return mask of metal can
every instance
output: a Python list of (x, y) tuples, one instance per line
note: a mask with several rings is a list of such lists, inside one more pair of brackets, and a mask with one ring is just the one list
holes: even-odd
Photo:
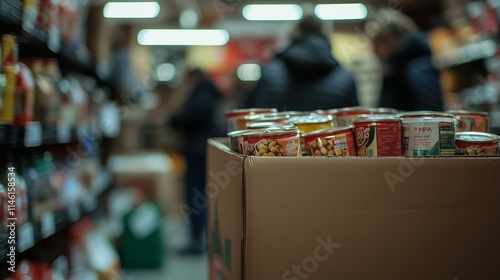
[(446, 112), (453, 114), (457, 120), (456, 131), (459, 132), (471, 131), (482, 132), (489, 132), (489, 114), (486, 112), (482, 112), (459, 110), (451, 110)]
[(301, 136), (300, 138), (301, 149), (305, 155), (306, 154), (306, 150), (304, 138), (302, 136), (303, 135), (317, 130), (333, 128), (334, 126), (332, 122), (332, 117), (327, 115), (321, 115), (314, 113), (305, 116), (299, 116), (293, 117), (289, 120), (299, 131)]
[(288, 123), (268, 122), (250, 122), (252, 123), (247, 123), (247, 128), (250, 129), (259, 129), (272, 128), (270, 127), (277, 128), (292, 128), (295, 126), (292, 124)]
[(370, 119), (365, 117), (354, 121), (354, 133), (356, 141), (357, 152), (358, 156), (379, 157), (395, 157), (402, 156), (402, 124), (400, 118), (391, 118), (378, 116), (372, 116)]
[(455, 121), (452, 115), (443, 114), (439, 115), (429, 116), (419, 116), (403, 117), (402, 121), (403, 137), (403, 152), (405, 156), (451, 156), (455, 155)]
[(306, 116), (310, 114), (309, 112), (293, 111), (285, 111), (283, 112), (267, 113), (248, 115), (244, 117), (247, 123), (256, 122), (276, 122), (283, 123), (288, 122), (288, 121), (291, 117), (300, 116)]
[(456, 135), (456, 151), (458, 155), (470, 156), (474, 156), (499, 155), (499, 148), (500, 136), (495, 134), (480, 132), (457, 132)]
[(364, 107), (358, 106), (360, 107), (349, 107), (340, 109), (332, 110), (328, 113), (336, 115), (337, 124), (340, 126), (347, 126), (352, 125), (357, 117), (361, 115), (371, 115), (392, 114), (396, 114), (398, 110), (389, 108), (370, 108)]
[(245, 155), (259, 156), (276, 157), (282, 157), (286, 156), (295, 157), (301, 155), (300, 151), (299, 132), (297, 128), (284, 129), (279, 128), (275, 129), (268, 129), (249, 132), (242, 134), (242, 153)]
[(225, 116), (227, 124), (227, 131), (229, 132), (237, 130), (242, 130), (246, 129), (246, 121), (244, 118), (245, 116), (266, 113), (273, 113), (277, 112), (277, 108), (251, 108), (249, 109), (239, 109), (226, 112)]
[(356, 156), (356, 148), (353, 133), (353, 126), (345, 127), (319, 130), (309, 133), (303, 135), (305, 142), (307, 155), (312, 156)]
[(255, 130), (237, 130), (228, 133), (229, 145), (230, 149), (235, 152), (242, 153), (243, 135), (244, 134), (250, 132), (250, 133), (254, 131)]

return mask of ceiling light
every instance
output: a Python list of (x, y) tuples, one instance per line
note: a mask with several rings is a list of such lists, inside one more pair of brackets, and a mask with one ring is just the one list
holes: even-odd
[(254, 4), (252, 5), (247, 5), (243, 8), (242, 13), (244, 18), (248, 20), (259, 21), (268, 21), (291, 20), (298, 20), (302, 18), (303, 14), (303, 10), (299, 5), (293, 4)]
[(314, 11), (317, 17), (323, 20), (350, 20), (363, 19), (367, 17), (367, 9), (365, 5), (360, 3), (352, 3), (348, 4), (320, 4), (315, 7)]
[(219, 46), (224, 45), (228, 42), (229, 38), (228, 32), (222, 29), (144, 29), (139, 32), (137, 38), (139, 45), (172, 45), (181, 46), (204, 45)]
[(159, 15), (160, 9), (160, 5), (156, 2), (109, 2), (104, 6), (103, 13), (104, 17), (109, 18), (154, 18)]
[(163, 63), (165, 64), (161, 64), (157, 67), (156, 72), (157, 80), (160, 81), (170, 81), (175, 77), (176, 73), (176, 69), (174, 65), (170, 63)]
[(237, 74), (238, 78), (242, 81), (258, 81), (261, 77), (261, 67), (257, 64), (243, 64), (239, 66), (237, 70)]

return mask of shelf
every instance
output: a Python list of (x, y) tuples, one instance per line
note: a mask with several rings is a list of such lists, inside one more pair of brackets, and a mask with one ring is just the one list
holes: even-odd
[(436, 67), (441, 69), (446, 68), (450, 68), (459, 66), (476, 61), (495, 56), (498, 50), (498, 45), (494, 39), (489, 39), (476, 43), (470, 43), (458, 48), (449, 50), (445, 52), (434, 55), (433, 60)]
[(99, 85), (106, 86), (113, 90), (113, 85), (108, 81), (102, 79), (97, 75), (94, 63), (87, 48), (83, 44), (76, 48), (63, 43), (58, 40), (51, 40), (51, 36), (47, 30), (36, 26), (30, 31), (24, 30), (22, 20), (23, 14), (21, 2), (17, 0), (0, 0), (0, 34), (8, 34), (15, 35), (18, 39), (19, 54), (21, 58), (35, 57), (52, 58), (57, 59), (61, 70), (65, 73), (74, 72), (94, 77)]
[[(90, 193), (77, 203), (72, 204), (65, 208), (54, 211), (50, 211), (44, 214), (39, 221), (26, 223), (16, 229), (16, 263), (18, 264), (22, 258), (19, 258), (19, 255), (34, 247), (39, 243), (71, 225), (84, 217), (91, 215), (97, 211), (98, 207), (97, 199), (108, 188), (111, 182), (111, 175), (107, 172), (102, 172), (94, 181), (93, 185), (90, 189)], [(5, 263), (10, 245), (7, 242), (7, 238), (0, 239), (0, 262)]]
[(85, 139), (85, 130), (83, 127), (79, 128), (65, 126), (51, 127), (42, 127), (39, 122), (30, 122), (25, 127), (21, 127), (10, 125), (0, 125), (0, 148), (27, 148), (36, 147), (59, 144), (66, 144), (80, 141)]

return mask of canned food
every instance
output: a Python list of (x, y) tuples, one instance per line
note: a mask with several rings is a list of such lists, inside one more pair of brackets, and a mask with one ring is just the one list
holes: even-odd
[(229, 143), (230, 148), (231, 150), (239, 153), (242, 154), (243, 134), (247, 133), (248, 132), (253, 132), (253, 130), (237, 130), (228, 133)]
[(242, 151), (244, 155), (263, 156), (273, 157), (280, 156), (300, 156), (299, 130), (295, 128), (287, 129), (268, 129), (249, 132), (242, 134)]
[(252, 123), (247, 123), (247, 128), (250, 129), (263, 129), (272, 127), (281, 128), (293, 128), (294, 126), (293, 124), (287, 123), (269, 122), (250, 122)]
[(372, 157), (376, 156), (380, 157), (389, 156), (402, 156), (402, 149), (401, 118), (388, 118), (372, 116), (371, 118), (365, 117), (354, 121), (354, 133), (356, 141), (357, 152), (358, 156), (365, 156)]
[(267, 113), (248, 115), (244, 117), (247, 122), (269, 122), (267, 121), (276, 122), (288, 122), (288, 121), (291, 117), (300, 116), (306, 116), (310, 114), (309, 112), (291, 111), (285, 111), (283, 112)]
[(402, 119), (403, 139), (403, 152), (405, 156), (451, 156), (455, 155), (455, 124), (454, 119), (451, 115), (448, 117), (408, 117)]
[(479, 112), (460, 110), (451, 110), (446, 112), (453, 114), (457, 120), (456, 128), (457, 132), (471, 131), (482, 132), (489, 132), (489, 114), (486, 112)]
[(415, 111), (413, 112), (408, 112), (400, 114), (397, 116), (404, 119), (411, 118), (421, 118), (425, 117), (434, 118), (454, 118), (453, 114), (440, 112), (430, 111)]
[(499, 155), (499, 148), (500, 136), (493, 134), (489, 133), (477, 132), (457, 132), (456, 135), (456, 151), (458, 155), (472, 156), (495, 155)]
[(289, 120), (299, 131), (301, 136), (300, 138), (301, 150), (306, 154), (305, 142), (302, 136), (304, 134), (319, 130), (333, 128), (332, 117), (327, 115), (321, 115), (314, 113), (304, 116), (299, 116), (293, 117)]
[(336, 128), (320, 130), (309, 133), (303, 135), (306, 147), (307, 155), (312, 156), (356, 156), (356, 150), (352, 128), (354, 127), (350, 126), (348, 127)]
[(273, 113), (277, 112), (277, 108), (262, 108), (264, 109), (256, 108), (249, 109), (239, 109), (226, 112), (225, 116), (227, 124), (227, 128), (228, 132), (238, 130), (242, 130), (246, 129), (246, 122), (244, 118), (245, 116), (266, 113)]
[(330, 114), (335, 114), (337, 122), (339, 126), (347, 126), (352, 125), (357, 117), (361, 115), (369, 115), (392, 114), (396, 114), (398, 110), (387, 108), (377, 108), (355, 107), (347, 107), (349, 108), (344, 108), (330, 111), (329, 110)]

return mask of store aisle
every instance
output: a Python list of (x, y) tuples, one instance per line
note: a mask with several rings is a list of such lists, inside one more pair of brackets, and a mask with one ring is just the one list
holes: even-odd
[(187, 243), (188, 230), (187, 225), (182, 220), (167, 218), (165, 218), (164, 225), (164, 238), (166, 247), (164, 264), (160, 270), (127, 270), (123, 272), (122, 279), (125, 280), (203, 280), (208, 279), (208, 255), (206, 254), (194, 256), (182, 256), (175, 253)]

